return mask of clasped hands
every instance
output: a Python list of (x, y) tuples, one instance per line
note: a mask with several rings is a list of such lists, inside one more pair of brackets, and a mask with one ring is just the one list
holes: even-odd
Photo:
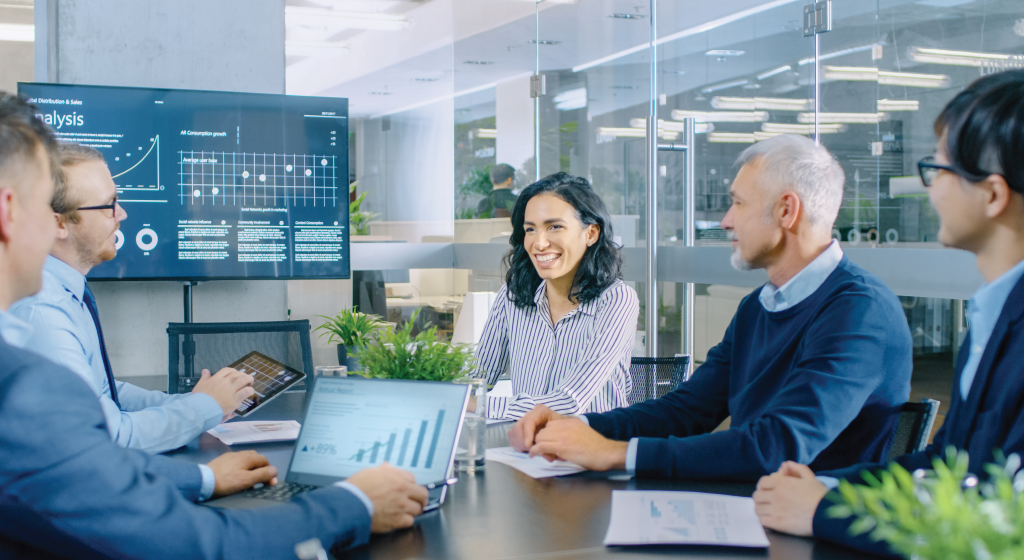
[(540, 456), (549, 461), (562, 460), (571, 462), (593, 471), (622, 470), (626, 468), (626, 458), (628, 443), (608, 439), (598, 433), (577, 417), (558, 414), (544, 405), (538, 405), (517, 422), (509, 432), (508, 437), (513, 448), (521, 452), (529, 452), (531, 457)]

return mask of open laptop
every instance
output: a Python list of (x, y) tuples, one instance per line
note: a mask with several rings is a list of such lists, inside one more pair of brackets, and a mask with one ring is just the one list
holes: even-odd
[[(257, 508), (288, 501), (296, 495), (341, 481), (363, 469), (386, 462), (414, 473), (418, 484), (438, 483), (451, 477), (455, 453), (469, 396), (469, 385), (433, 382), (352, 378), (317, 377), (306, 411), (284, 483), (255, 489), (204, 503), (211, 507), (234, 508)], [(432, 489), (425, 511), (439, 507), (445, 498), (447, 485)]]

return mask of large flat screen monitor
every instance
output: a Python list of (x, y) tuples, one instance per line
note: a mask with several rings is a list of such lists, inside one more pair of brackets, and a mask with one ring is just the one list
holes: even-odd
[(17, 89), (39, 109), (39, 117), (51, 125), (60, 140), (92, 146), (102, 152), (117, 186), (118, 201), (128, 214), (117, 235), (118, 256), (92, 269), (88, 278), (148, 280), (350, 278), (348, 195), (348, 99), (203, 91), (20, 83)]

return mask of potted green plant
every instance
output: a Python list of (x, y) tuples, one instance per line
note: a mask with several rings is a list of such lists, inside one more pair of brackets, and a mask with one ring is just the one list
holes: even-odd
[(417, 311), (402, 329), (388, 328), (379, 335), (374, 343), (365, 345), (358, 351), (364, 376), (374, 378), (438, 381), (447, 382), (467, 375), (476, 361), (469, 344), (453, 344), (438, 340), (436, 326), (429, 326), (415, 335), (411, 334), (419, 311)]
[[(350, 202), (350, 217), (351, 235), (370, 235), (371, 231), (369, 225), (379, 214), (361, 210), (361, 205), (369, 191), (365, 191)], [(350, 184), (349, 189), (350, 196), (355, 193), (359, 181), (357, 181)]]
[(839, 497), (827, 513), (835, 518), (857, 517), (850, 530), (855, 534), (870, 533), (871, 538), (888, 542), (894, 550), (908, 557), (922, 560), (943, 559), (953, 560), (983, 558), (995, 560), (1024, 558), (1024, 471), (1018, 472), (1021, 462), (1016, 454), (998, 464), (985, 465), (990, 478), (982, 483), (968, 473), (968, 454), (949, 447), (945, 463), (937, 458), (931, 471), (912, 474), (896, 463), (876, 476), (867, 473), (867, 485), (854, 485), (842, 480), (838, 489)]
[(386, 329), (386, 324), (377, 316), (357, 312), (357, 306), (350, 310), (344, 310), (334, 317), (320, 316), (327, 321), (315, 329), (323, 331), (319, 337), (328, 336), (328, 343), (338, 343), (337, 349), (339, 364), (347, 366), (349, 371), (360, 371), (359, 349), (363, 347), (369, 339), (379, 336)]

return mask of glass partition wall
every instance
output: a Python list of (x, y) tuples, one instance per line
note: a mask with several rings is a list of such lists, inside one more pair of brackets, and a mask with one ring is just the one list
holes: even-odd
[[(916, 175), (916, 161), (935, 150), (932, 122), (944, 103), (978, 76), (1024, 65), (1024, 5), (1017, 0), (832, 0), (831, 31), (805, 37), (804, 3), (787, 0), (684, 3), (665, 0), (465, 0), (414, 2), (378, 2), (402, 17), (404, 29), (368, 32), (387, 37), (352, 41), (353, 70), (320, 82), (333, 84), (313, 93), (348, 96), (352, 101), (356, 194), (367, 193), (361, 209), (374, 213), (368, 227), (374, 253), (398, 271), (386, 284), (391, 307), (438, 304), (454, 322), (467, 292), (494, 292), (504, 283), (500, 264), (512, 226), (505, 211), (481, 203), (493, 190), (489, 171), (502, 163), (514, 168), (513, 193), (551, 172), (562, 171), (589, 178), (612, 214), (615, 236), (624, 249), (624, 277), (639, 293), (643, 307), (638, 326), (636, 355), (690, 353), (699, 364), (721, 336), (740, 300), (766, 281), (763, 272), (736, 272), (728, 264), (730, 246), (720, 223), (729, 206), (729, 184), (737, 171), (733, 162), (744, 148), (777, 134), (794, 133), (816, 138), (836, 156), (846, 173), (845, 199), (833, 232), (850, 258), (882, 277), (901, 298), (915, 343), (915, 383), (941, 399), (963, 331), (963, 303), (981, 282), (969, 255), (943, 249), (936, 241), (937, 218)], [(657, 347), (644, 348), (649, 315), (657, 326)], [(658, 255), (654, 295), (648, 289), (652, 243)], [(416, 259), (396, 246), (403, 243), (425, 244)], [(687, 118), (694, 122), (692, 145), (687, 145)]]

